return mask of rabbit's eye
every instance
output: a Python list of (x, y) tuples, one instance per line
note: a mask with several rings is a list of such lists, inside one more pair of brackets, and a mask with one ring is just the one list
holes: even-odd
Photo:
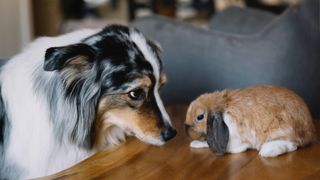
[(203, 119), (205, 117), (203, 116), (205, 115), (201, 114), (197, 116), (197, 120), (199, 121)]

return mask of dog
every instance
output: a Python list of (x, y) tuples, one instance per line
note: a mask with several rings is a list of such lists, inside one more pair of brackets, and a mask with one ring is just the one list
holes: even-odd
[(37, 39), (19, 54), (15, 56), (1, 68), (0, 79), (1, 94), (0, 99), (0, 164), (0, 179), (18, 179), (33, 178), (48, 175), (62, 170), (69, 167), (106, 147), (112, 146), (124, 141), (127, 135), (136, 137), (146, 143), (160, 146), (175, 136), (176, 132), (165, 109), (159, 94), (159, 89), (166, 82), (166, 78), (159, 55), (161, 49), (156, 43), (148, 39), (136, 29), (118, 25), (111, 25), (99, 30), (81, 30), (56, 37), (45, 37)]

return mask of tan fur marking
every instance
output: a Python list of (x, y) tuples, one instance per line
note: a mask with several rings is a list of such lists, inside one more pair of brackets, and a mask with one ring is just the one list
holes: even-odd
[(87, 60), (87, 57), (83, 56), (77, 56), (68, 60), (64, 68), (62, 69), (61, 74), (64, 76), (66, 76), (65, 86), (68, 87), (69, 87), (71, 83), (75, 81), (77, 79), (81, 78), (81, 77), (83, 74), (84, 73), (91, 68)]
[[(160, 138), (160, 130), (157, 126), (156, 122), (156, 118), (149, 114), (139, 112), (139, 111), (128, 108), (124, 108), (122, 109), (115, 109), (108, 111), (105, 115), (104, 120), (106, 124), (114, 124), (130, 134), (135, 136), (142, 140), (144, 140), (150, 138)], [(115, 117), (117, 118), (117, 122), (109, 121), (110, 116)]]
[[(157, 126), (156, 120), (157, 118), (155, 114), (149, 112), (145, 112), (140, 108), (132, 108), (128, 107), (128, 102), (137, 107), (140, 107), (144, 101), (133, 101), (129, 98), (128, 94), (124, 93), (124, 94), (111, 95), (101, 98), (99, 102), (96, 123), (96, 138), (95, 147), (100, 148), (104, 146), (106, 142), (105, 135), (109, 133), (112, 129), (117, 127), (121, 129), (127, 134), (134, 135), (141, 139), (142, 138), (156, 138), (160, 139), (160, 130)], [(149, 89), (152, 84), (151, 80), (148, 76), (144, 76), (138, 79), (137, 78), (137, 83), (133, 89), (139, 88)]]
[(140, 87), (148, 87), (149, 88), (152, 84), (152, 83), (151, 79), (147, 76), (143, 76), (141, 79), (141, 83), (137, 85)]
[(91, 68), (91, 64), (88, 61), (88, 57), (80, 55), (79, 55), (72, 58), (68, 59), (64, 66), (63, 71), (72, 71), (72, 72), (80, 74), (87, 70), (89, 70)]
[(160, 78), (160, 86), (164, 85), (167, 81), (167, 75), (165, 73), (161, 73)]
[(132, 89), (129, 89), (129, 91), (130, 91), (137, 88), (147, 88), (148, 91), (150, 87), (151, 87), (152, 83), (151, 79), (147, 76), (143, 76), (139, 78), (134, 81), (138, 81)]
[(136, 129), (137, 131), (135, 132), (139, 132), (145, 134), (160, 134), (160, 130), (159, 129), (156, 125), (156, 121), (151, 121), (151, 119), (155, 119), (156, 118), (148, 114), (139, 112), (138, 111), (127, 108), (123, 109), (115, 109), (108, 112), (109, 113), (117, 115), (117, 117), (121, 117), (121, 118), (128, 128)]
[(105, 145), (104, 133), (105, 134), (106, 134), (110, 126), (104, 122), (104, 116), (106, 108), (107, 108), (106, 105), (107, 97), (106, 99), (105, 97), (101, 99), (98, 106), (98, 110), (95, 127), (95, 142), (94, 147), (98, 149), (102, 149)]

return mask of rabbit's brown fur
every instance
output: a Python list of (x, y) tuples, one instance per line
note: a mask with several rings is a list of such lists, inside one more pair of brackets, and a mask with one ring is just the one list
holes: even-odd
[[(200, 111), (204, 112), (206, 117), (211, 112), (216, 112), (220, 111), (224, 113), (224, 118), (228, 115), (234, 128), (232, 130), (238, 132), (233, 132), (240, 142), (244, 144), (249, 144), (248, 148), (253, 148), (259, 150), (264, 143), (277, 140), (288, 141), (293, 143), (298, 147), (308, 144), (315, 139), (315, 129), (310, 112), (301, 97), (300, 97), (290, 90), (282, 87), (263, 85), (265, 86), (255, 86), (243, 89), (229, 90), (225, 90), (218, 92), (203, 94), (190, 105), (187, 115), (186, 124), (190, 127), (187, 133), (188, 133), (193, 140), (204, 140), (204, 138), (199, 138), (198, 134), (206, 134), (207, 129), (205, 120), (202, 122), (195, 120)], [(232, 140), (231, 135), (228, 141)], [(230, 132), (230, 122), (228, 125)]]

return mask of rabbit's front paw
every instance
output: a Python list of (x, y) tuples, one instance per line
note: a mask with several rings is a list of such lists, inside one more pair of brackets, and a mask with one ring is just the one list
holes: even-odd
[(190, 143), (190, 147), (195, 148), (207, 148), (208, 146), (207, 142), (206, 141), (202, 141), (194, 140)]

